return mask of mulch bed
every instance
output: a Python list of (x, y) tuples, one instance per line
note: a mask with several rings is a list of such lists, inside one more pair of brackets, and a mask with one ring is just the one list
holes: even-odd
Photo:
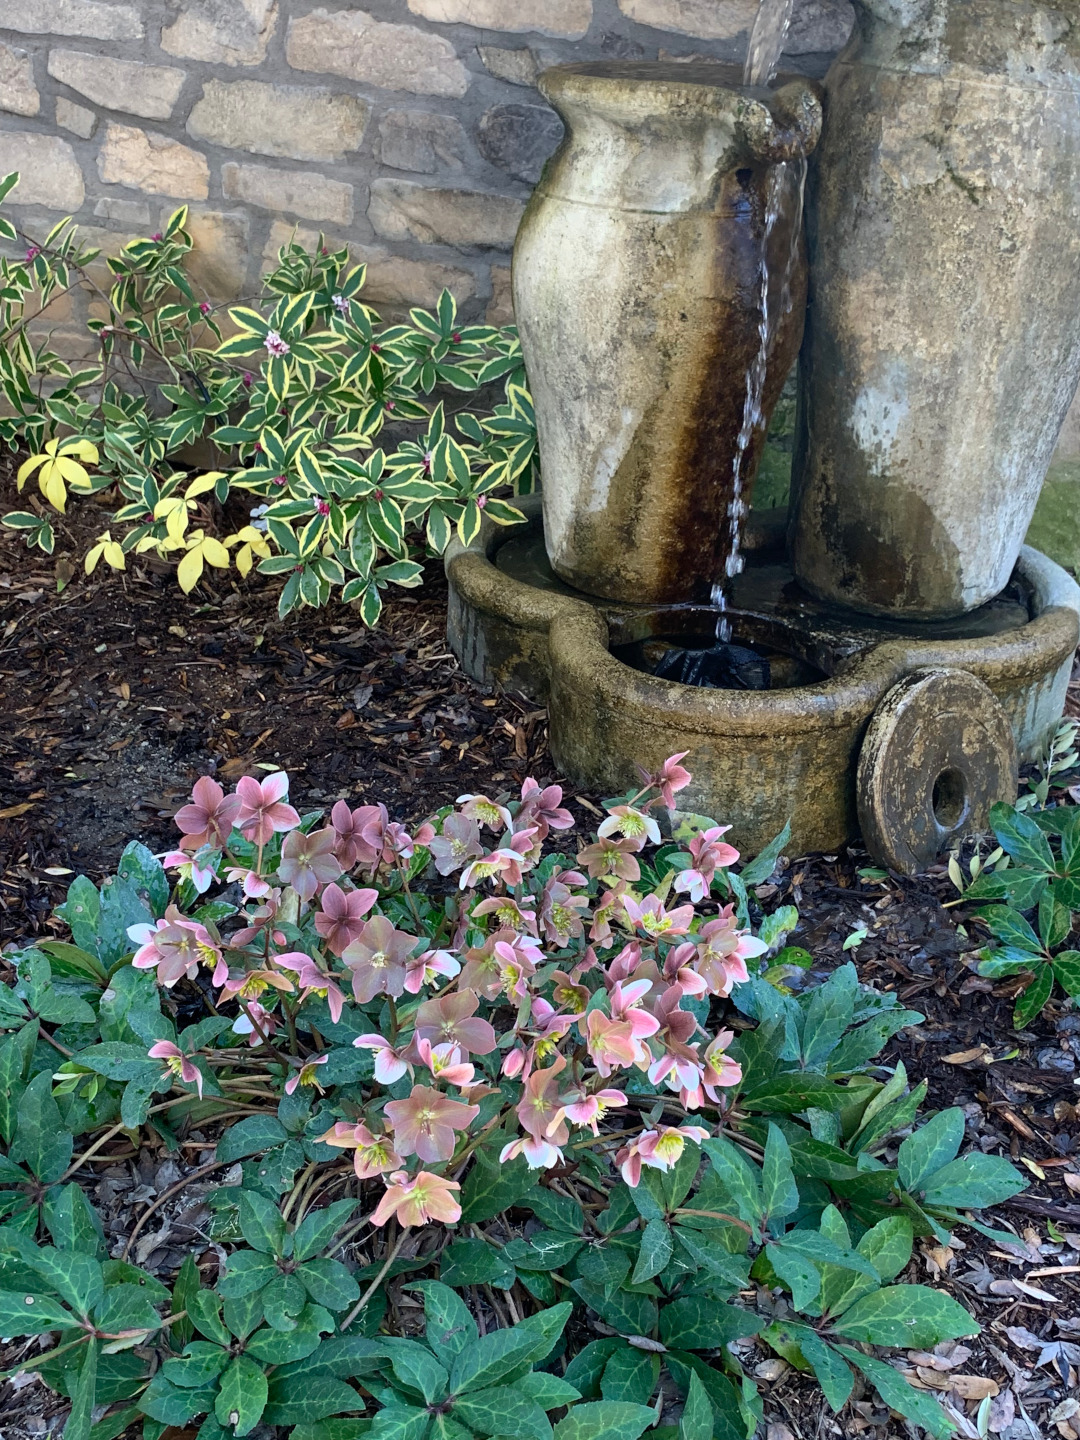
[[(430, 566), (422, 591), (392, 593), (378, 631), (368, 631), (341, 605), (276, 619), (276, 587), (215, 572), (186, 600), (163, 565), (134, 560), (126, 573), (83, 575), (80, 556), (108, 521), (91, 503), (77, 501), (59, 525), (55, 560), (0, 533), (0, 946), (50, 932), (49, 914), (76, 870), (100, 881), (131, 837), (161, 851), (176, 836), (170, 817), (203, 772), (230, 782), (260, 764), (288, 769), (301, 808), (382, 800), (398, 818), (415, 821), (463, 793), (512, 791), (527, 774), (554, 778), (544, 711), (520, 695), (485, 696), (460, 671), (445, 644), (445, 587), (439, 565)], [(897, 1038), (887, 1057), (930, 1082), (926, 1108), (964, 1107), (972, 1144), (1028, 1166), (1032, 1189), (997, 1212), (996, 1223), (1016, 1236), (1007, 1246), (962, 1229), (950, 1250), (923, 1241), (908, 1277), (951, 1289), (984, 1325), (980, 1338), (912, 1364), (912, 1373), (945, 1395), (966, 1435), (975, 1436), (981, 1376), (996, 1382), (989, 1429), (1009, 1440), (1080, 1433), (1080, 1405), (1072, 1398), (1080, 1363), (1080, 1014), (1053, 1005), (1021, 1035), (1012, 1030), (1012, 982), (992, 984), (973, 973), (978, 927), (958, 928), (955, 894), (943, 866), (918, 879), (867, 876), (868, 857), (855, 846), (836, 856), (790, 857), (757, 896), (766, 909), (794, 902), (802, 915), (794, 940), (815, 957), (810, 979), (850, 957), (864, 981), (894, 991), (927, 1022)], [(196, 1133), (173, 1155), (149, 1147), (97, 1167), (87, 1182), (118, 1252), (147, 1207), (158, 1205), (135, 1244), (140, 1263), (169, 1276), (188, 1247), (206, 1248), (204, 1195), (223, 1175), (193, 1173), (212, 1159), (213, 1135)], [(772, 1440), (858, 1434), (881, 1440), (907, 1433), (870, 1399), (855, 1400), (838, 1422), (823, 1407), (816, 1386), (751, 1346), (743, 1360), (760, 1375)], [(4, 1440), (57, 1433), (66, 1408), (34, 1381), (0, 1389)], [(596, 822), (598, 795), (567, 792), (581, 829), (563, 840), (569, 850)], [(0, 1369), (36, 1352), (36, 1340), (0, 1347)], [(862, 942), (844, 951), (844, 940), (865, 926)]]

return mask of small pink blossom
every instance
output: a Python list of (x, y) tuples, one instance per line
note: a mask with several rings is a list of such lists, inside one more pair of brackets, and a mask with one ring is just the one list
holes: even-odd
[(407, 1073), (412, 1073), (412, 1065), (408, 1058), (412, 1048), (410, 1044), (396, 1049), (382, 1036), (375, 1033), (369, 1033), (356, 1037), (352, 1043), (355, 1048), (371, 1049), (375, 1052), (374, 1065), (374, 1077), (380, 1084), (390, 1086)]
[(204, 926), (181, 915), (174, 905), (169, 905), (163, 917), (153, 924), (139, 924), (128, 927), (128, 934), (140, 947), (133, 956), (131, 964), (138, 969), (156, 969), (158, 983), (169, 989), (182, 978), (194, 979), (201, 965), (214, 968), (214, 983), (218, 985), (218, 970), (223, 964), (221, 953)]
[(231, 883), (239, 883), (245, 896), (249, 898), (261, 898), (270, 894), (272, 889), (271, 885), (255, 871), (244, 867), (232, 866), (226, 870), (226, 882)]
[(242, 802), (238, 794), (226, 796), (222, 786), (210, 777), (202, 776), (195, 783), (190, 801), (176, 812), (173, 818), (182, 833), (181, 847), (186, 850), (196, 850), (207, 844), (214, 844), (219, 848), (225, 848), (240, 811)]
[(363, 930), (364, 918), (378, 899), (378, 891), (370, 888), (344, 891), (335, 883), (327, 883), (320, 897), (320, 909), (315, 918), (315, 927), (318, 934), (325, 939), (328, 947), (335, 955), (340, 956), (345, 948), (359, 937)]
[(629, 840), (636, 842), (638, 848), (642, 848), (647, 840), (659, 845), (661, 841), (661, 834), (658, 824), (652, 816), (630, 805), (620, 805), (612, 808), (607, 817), (597, 829), (598, 838), (604, 838), (618, 834)]
[(354, 1168), (358, 1178), (365, 1180), (394, 1169), (402, 1164), (402, 1159), (393, 1148), (390, 1136), (373, 1134), (365, 1123), (359, 1122), (352, 1124), (340, 1120), (326, 1132), (316, 1138), (321, 1142), (337, 1148), (354, 1148)]
[(371, 1218), (374, 1226), (382, 1226), (391, 1216), (395, 1216), (403, 1229), (426, 1224), (433, 1220), (455, 1223), (461, 1216), (461, 1208), (452, 1192), (460, 1190), (460, 1183), (426, 1171), (421, 1171), (411, 1180), (404, 1171), (391, 1174), (390, 1183)]
[(275, 956), (276, 964), (297, 973), (299, 985), (303, 988), (300, 998), (300, 1005), (311, 995), (326, 998), (332, 1023), (339, 1023), (343, 1010), (345, 997), (332, 975), (325, 973), (313, 959), (303, 952), (289, 952)]
[(309, 901), (315, 894), (319, 886), (337, 878), (341, 873), (341, 864), (334, 853), (335, 833), (330, 827), (306, 834), (296, 829), (285, 838), (278, 867), (278, 876), (293, 888), (303, 901)]
[(199, 1069), (173, 1042), (162, 1040), (151, 1046), (147, 1053), (150, 1058), (166, 1059), (166, 1069), (175, 1075), (185, 1083), (196, 1085), (198, 1095), (201, 1100), (203, 1093), (203, 1075)]
[(258, 845), (266, 845), (275, 832), (293, 830), (300, 822), (300, 817), (293, 807), (284, 802), (289, 788), (288, 776), (282, 770), (269, 775), (261, 781), (251, 776), (241, 777), (235, 791), (241, 803), (237, 821), (238, 826), (248, 840)]
[(590, 1128), (595, 1137), (599, 1134), (599, 1122), (609, 1109), (625, 1106), (628, 1102), (624, 1093), (614, 1089), (602, 1089), (590, 1095), (582, 1091), (562, 1096), (562, 1104), (552, 1122), (552, 1130), (562, 1120), (569, 1119), (579, 1126)]
[(650, 894), (640, 903), (627, 894), (623, 896), (622, 903), (624, 911), (634, 925), (642, 929), (649, 937), (682, 935), (687, 932), (694, 918), (693, 905), (680, 906), (668, 911), (656, 895)]
[(271, 1012), (267, 1010), (256, 1000), (249, 1000), (244, 1005), (241, 1013), (233, 1023), (231, 1028), (234, 1033), (248, 1037), (248, 1044), (254, 1047), (263, 1043), (263, 1037), (271, 1038), (277, 1029), (277, 1017)]
[(269, 355), (275, 358), (282, 358), (290, 353), (290, 346), (275, 330), (269, 330), (264, 339), (263, 343)]
[(395, 1147), (402, 1156), (417, 1155), (422, 1162), (444, 1162), (452, 1158), (456, 1144), (456, 1130), (466, 1130), (479, 1113), (479, 1107), (458, 1102), (429, 1086), (414, 1085), (409, 1096), (405, 1100), (391, 1101), (384, 1106), (385, 1116), (393, 1128)]
[(679, 1127), (662, 1127), (644, 1132), (616, 1154), (615, 1161), (626, 1184), (633, 1188), (639, 1184), (642, 1165), (665, 1172), (670, 1171), (681, 1157), (687, 1139), (698, 1144), (710, 1134), (703, 1126), (686, 1125)]
[(509, 810), (506, 806), (493, 801), (482, 795), (467, 794), (458, 797), (456, 804), (462, 807), (460, 813), (467, 818), (476, 820), (479, 824), (488, 828), (497, 833), (511, 830), (513, 823)]
[(364, 828), (372, 822), (381, 819), (383, 827), (389, 821), (385, 805), (362, 806), (353, 811), (345, 801), (337, 801), (331, 812), (331, 823), (337, 838), (336, 853), (345, 871), (350, 871), (355, 865), (374, 866), (378, 858), (378, 850), (364, 839)]
[(324, 1053), (305, 1061), (286, 1081), (284, 1088), (286, 1094), (293, 1094), (299, 1085), (312, 1086), (323, 1094), (323, 1088), (318, 1079), (318, 1067), (327, 1063), (329, 1059), (328, 1055)]
[(453, 954), (445, 950), (428, 950), (416, 955), (410, 956), (406, 962), (405, 992), (416, 995), (426, 986), (432, 985), (438, 977), (451, 978), (459, 974), (462, 968), (460, 963)]
[(530, 1169), (550, 1168), (562, 1162), (563, 1158), (562, 1150), (551, 1142), (541, 1137), (526, 1134), (504, 1146), (499, 1157), (501, 1165), (508, 1163), (519, 1155), (523, 1155)]
[(376, 915), (366, 921), (357, 939), (351, 942), (342, 952), (341, 958), (352, 973), (353, 994), (358, 1003), (365, 1004), (379, 994), (385, 994), (396, 998), (404, 992), (407, 973), (406, 962), (419, 943), (417, 937), (396, 929), (387, 917)]
[(663, 804), (669, 811), (675, 809), (674, 795), (688, 786), (693, 776), (679, 763), (690, 752), (686, 751), (674, 754), (665, 761), (658, 773), (652, 774), (638, 766), (638, 771), (646, 785), (660, 790)]
[(460, 1047), (446, 1043), (433, 1046), (427, 1039), (418, 1039), (416, 1043), (416, 1049), (422, 1062), (430, 1071), (434, 1079), (443, 1083), (460, 1087), (466, 1087), (472, 1084), (475, 1071), (473, 1065), (464, 1060)]
[(453, 812), (443, 821), (442, 833), (432, 839), (429, 848), (439, 874), (445, 876), (461, 869), (472, 860), (481, 858), (485, 852), (479, 841), (479, 826), (475, 818)]
[(217, 879), (216, 867), (220, 857), (220, 852), (213, 850), (197, 852), (193, 855), (183, 850), (177, 850), (161, 855), (161, 862), (164, 868), (177, 870), (182, 878), (190, 882), (198, 894), (204, 894)]
[(563, 791), (561, 786), (552, 785), (542, 788), (536, 780), (530, 777), (524, 781), (521, 791), (521, 803), (513, 821), (514, 829), (536, 828), (539, 841), (546, 839), (550, 830), (563, 830), (573, 828), (574, 816), (562, 806)]
[(489, 1022), (475, 1015), (479, 1005), (479, 996), (470, 989), (460, 989), (456, 992), (424, 1002), (417, 1010), (415, 1025), (416, 1039), (426, 1038), (433, 1043), (454, 1043), (470, 1054), (490, 1054), (496, 1047), (497, 1039), (494, 1029)]

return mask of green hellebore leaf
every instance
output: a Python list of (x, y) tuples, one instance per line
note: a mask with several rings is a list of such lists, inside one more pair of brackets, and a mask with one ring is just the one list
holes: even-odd
[(245, 1356), (236, 1356), (220, 1376), (218, 1393), (214, 1405), (214, 1413), (220, 1425), (239, 1437), (246, 1435), (260, 1422), (267, 1400), (268, 1388), (266, 1375), (262, 1367)]
[(972, 1316), (950, 1296), (926, 1286), (901, 1284), (876, 1291), (857, 1300), (832, 1326), (837, 1334), (871, 1344), (927, 1349), (943, 1341), (978, 1334), (980, 1327)]
[(651, 1407), (624, 1402), (600, 1401), (581, 1403), (572, 1407), (567, 1416), (559, 1422), (554, 1431), (555, 1440), (636, 1440), (655, 1422), (655, 1414)]
[(955, 1157), (963, 1140), (965, 1123), (963, 1110), (955, 1107), (938, 1113), (901, 1143), (897, 1157), (897, 1167), (900, 1183), (911, 1192), (917, 1192), (927, 1178)]

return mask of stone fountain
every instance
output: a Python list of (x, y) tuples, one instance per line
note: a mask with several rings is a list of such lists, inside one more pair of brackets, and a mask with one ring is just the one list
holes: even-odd
[[(568, 128), (525, 213), (514, 252), (514, 300), (541, 442), (543, 497), (524, 497), (524, 524), (485, 528), (472, 546), (448, 550), (449, 639), (466, 671), (483, 684), (518, 688), (548, 703), (553, 756), (572, 781), (616, 794), (673, 751), (686, 751), (695, 782), (685, 806), (733, 824), (736, 843), (753, 853), (791, 820), (791, 850), (834, 849), (860, 832), (877, 858), (911, 873), (966, 831), (984, 827), (990, 803), (1015, 795), (1017, 762), (1033, 758), (1061, 716), (1080, 624), (1080, 591), (1063, 569), (1021, 543), (1080, 370), (1080, 34), (1071, 0), (857, 0), (857, 29), (820, 89), (798, 76), (759, 86), (721, 65), (606, 62), (555, 67), (539, 83)], [(791, 517), (748, 514), (751, 488), (773, 407), (802, 342)]]

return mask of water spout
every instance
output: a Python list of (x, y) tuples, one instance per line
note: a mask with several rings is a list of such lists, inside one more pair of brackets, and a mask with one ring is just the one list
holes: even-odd
[(761, 0), (751, 33), (744, 70), (743, 82), (749, 86), (767, 86), (775, 74), (791, 22), (795, 0)]

